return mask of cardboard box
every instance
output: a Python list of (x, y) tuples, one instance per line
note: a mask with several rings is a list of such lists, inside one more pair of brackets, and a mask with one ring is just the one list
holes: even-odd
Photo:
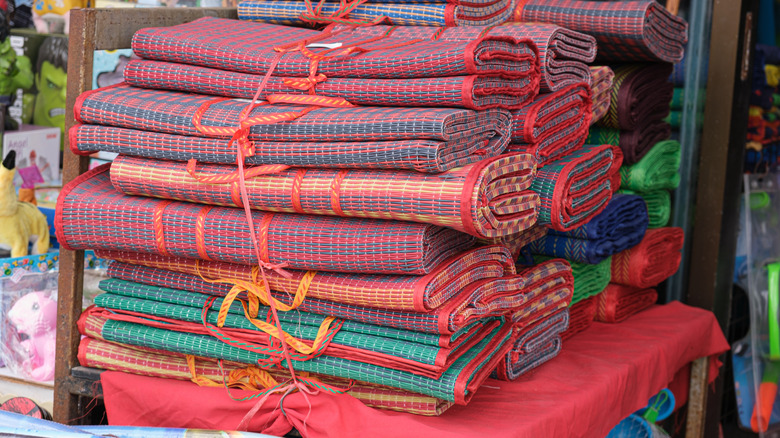
[[(45, 127), (30, 125), (22, 125), (18, 131), (6, 131), (2, 137), (2, 156), (4, 157), (12, 150), (16, 150), (16, 168), (24, 168), (34, 164), (38, 166), (44, 181), (43, 185), (56, 185), (61, 183), (60, 166), (60, 129), (55, 127)], [(18, 180), (14, 184), (21, 186), (21, 178), (17, 175)]]

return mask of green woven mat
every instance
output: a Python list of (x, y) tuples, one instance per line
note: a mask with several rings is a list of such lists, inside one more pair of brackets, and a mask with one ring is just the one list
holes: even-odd
[(622, 189), (617, 193), (633, 194), (642, 196), (647, 205), (649, 218), (649, 223), (648, 228), (656, 228), (665, 227), (669, 221), (671, 213), (671, 196), (669, 191), (665, 190), (658, 190), (647, 192), (638, 192), (630, 190)]
[[(602, 292), (607, 286), (611, 278), (611, 260), (613, 258), (609, 257), (599, 263), (594, 265), (592, 264), (580, 263), (569, 260), (572, 270), (574, 281), (574, 287), (572, 299), (570, 307), (578, 302)], [(534, 263), (540, 263), (551, 259), (555, 257), (539, 255), (533, 255)]]
[[(308, 361), (293, 361), (293, 369), (300, 371), (313, 372), (389, 386), (427, 395), (454, 402), (456, 388), (460, 382), (468, 382), (472, 376), (461, 376), (465, 370), (502, 330), (499, 326), (452, 364), (439, 379), (434, 379), (370, 364), (326, 356), (320, 356)], [(152, 348), (181, 353), (234, 361), (242, 363), (257, 364), (258, 360), (268, 359), (266, 355), (248, 351), (225, 343), (214, 337), (189, 333), (176, 332), (123, 321), (107, 320), (103, 326), (101, 334), (103, 339), (107, 341)], [(476, 369), (480, 369), (495, 354), (495, 349), (485, 356)], [(512, 332), (505, 332), (503, 342), (507, 342)]]
[(680, 161), (680, 143), (674, 140), (665, 140), (655, 144), (640, 161), (631, 165), (625, 165), (620, 168), (621, 178), (621, 189), (645, 192), (657, 190), (669, 190), (674, 189), (679, 185), (680, 177), (679, 171)]

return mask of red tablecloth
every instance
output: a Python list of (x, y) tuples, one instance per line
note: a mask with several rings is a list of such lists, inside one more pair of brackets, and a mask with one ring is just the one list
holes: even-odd
[[(678, 371), (697, 358), (720, 355), (729, 347), (712, 313), (675, 302), (664, 306), (656, 306), (617, 324), (596, 323), (586, 331), (566, 341), (559, 356), (538, 370), (513, 382), (487, 381), (468, 406), (455, 406), (439, 417), (423, 417), (368, 408), (354, 398), (323, 393), (305, 398), (298, 392), (284, 398), (284, 416), (279, 408), (279, 396), (273, 396), (266, 401), (251, 422), (251, 430), (282, 436), (294, 426), (306, 436), (365, 437), (458, 436), (490, 437), (602, 437), (625, 416), (644, 406), (649, 398), (671, 382)], [(105, 372), (102, 376), (105, 403), (110, 425), (127, 425), (234, 429), (256, 401), (238, 402), (229, 399), (224, 389), (199, 387), (189, 382), (150, 378), (115, 372)], [(715, 377), (718, 362), (712, 360), (711, 378)], [(234, 397), (249, 394), (232, 390)]]

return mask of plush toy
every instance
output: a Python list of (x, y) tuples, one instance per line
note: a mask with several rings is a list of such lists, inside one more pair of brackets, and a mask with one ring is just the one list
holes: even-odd
[(16, 173), (15, 164), (16, 153), (12, 149), (0, 165), (0, 246), (9, 246), (11, 250), (11, 257), (22, 257), (28, 255), (28, 244), (34, 238), (38, 238), (34, 246), (36, 253), (46, 253), (50, 245), (49, 228), (45, 216), (37, 207), (30, 203), (18, 201), (13, 181)]
[(57, 305), (56, 301), (50, 298), (46, 292), (29, 292), (17, 300), (8, 313), (8, 318), (15, 328), (21, 340), (20, 344), (27, 354), (28, 358), (22, 366), (29, 371), (32, 378), (39, 381), (48, 381), (54, 379), (56, 334), (56, 323)]
[(69, 33), (69, 20), (70, 10), (74, 8), (85, 8), (92, 7), (93, 0), (34, 0), (33, 13), (33, 22), (38, 33)]

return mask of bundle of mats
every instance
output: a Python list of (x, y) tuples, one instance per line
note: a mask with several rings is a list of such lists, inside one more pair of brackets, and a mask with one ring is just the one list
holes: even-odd
[(610, 108), (606, 116), (598, 122), (598, 126), (624, 130), (638, 130), (642, 123), (663, 119), (669, 113), (673, 90), (673, 85), (667, 80), (672, 71), (672, 65), (664, 63), (638, 63), (624, 65), (614, 68), (614, 75)]
[(658, 298), (657, 293), (654, 289), (646, 288), (639, 288), (615, 284), (610, 284), (598, 297), (597, 309), (595, 317), (595, 321), (610, 323), (617, 323), (622, 321), (637, 313), (654, 305)]
[(641, 243), (635, 247), (613, 256), (612, 261), (612, 275), (611, 282), (638, 288), (649, 288), (657, 285), (675, 273), (679, 266), (681, 259), (681, 251), (685, 234), (681, 228), (673, 227), (662, 228), (649, 229)]
[[(438, 174), (429, 174), (403, 170), (315, 169), (291, 168), (281, 172), (247, 180), (245, 184), (250, 208), (264, 211), (401, 220), (433, 224), (453, 228), (481, 238), (498, 237), (522, 232), (536, 223), (538, 195), (530, 190), (535, 170), (535, 159), (529, 154), (515, 153), (481, 161)], [(187, 163), (120, 156), (111, 165), (111, 182), (117, 190), (126, 194), (236, 207), (244, 205), (237, 195), (238, 184), (214, 184), (198, 181), (204, 178), (226, 177), (239, 171), (236, 165), (198, 165), (190, 175)]]
[(658, 190), (675, 190), (679, 184), (680, 178), (679, 169), (681, 157), (680, 142), (673, 140), (665, 140), (654, 145), (646, 155), (636, 163), (622, 166), (620, 170), (621, 178), (621, 188), (638, 192), (646, 192)]
[(456, 2), (441, 0), (430, 2), (399, 0), (392, 2), (355, 2), (351, 4), (335, 1), (319, 2), (316, 8), (306, 2), (297, 0), (244, 0), (238, 3), (239, 19), (297, 25), (315, 22), (342, 22), (346, 19), (370, 23), (380, 21), (388, 21), (396, 25), (407, 26), (478, 26), (501, 24), (513, 14), (515, 1), (511, 0), (481, 0), (474, 2)]
[[(503, 315), (513, 309), (525, 312), (536, 312), (536, 299), (547, 293), (547, 289), (535, 286), (539, 282), (524, 275), (513, 275), (506, 265), (503, 276), (499, 266), (491, 272), (479, 272), (490, 264), (498, 265), (499, 260), (476, 260), (472, 261), (471, 270), (461, 274), (468, 275), (472, 270), (486, 278), (473, 280), (457, 276), (455, 280), (462, 284), (451, 296), (426, 297), (429, 310), (407, 309), (392, 309), (404, 303), (401, 296), (398, 304), (392, 302), (382, 308), (352, 303), (358, 301), (353, 287), (340, 286), (337, 290), (344, 292), (344, 297), (337, 296), (330, 300), (314, 298), (320, 295), (321, 282), (329, 280), (323, 272), (314, 277), (306, 298), (297, 308), (303, 311), (330, 315), (359, 322), (449, 336), (484, 318)], [(148, 266), (130, 264), (114, 261), (109, 268), (109, 275), (113, 278), (150, 285), (184, 289), (212, 296), (229, 296), (233, 285), (213, 282), (213, 276), (206, 276), (204, 272), (212, 272), (213, 267), (208, 266), (198, 270), (205, 277)], [(384, 276), (376, 279), (376, 284), (401, 284), (405, 280), (410, 283), (416, 279), (397, 276)], [(377, 297), (371, 304), (381, 296), (388, 301), (401, 294), (379, 289), (373, 292)], [(290, 302), (289, 298), (285, 299), (285, 290), (275, 285), (272, 296), (282, 302)], [(341, 276), (341, 281), (348, 279), (358, 282), (366, 276)], [(441, 282), (448, 278), (443, 271), (438, 275), (437, 282)], [(151, 263), (131, 253), (129, 259)], [(449, 264), (445, 268), (465, 261), (461, 258)], [(470, 258), (484, 254), (473, 252)], [(367, 295), (372, 291), (367, 288), (362, 292)], [(234, 270), (239, 271), (242, 267), (236, 266)], [(278, 284), (277, 279), (268, 279)], [(549, 294), (558, 294), (552, 289)], [(451, 290), (456, 286), (448, 285)], [(186, 260), (179, 260), (184, 265)]]
[[(252, 390), (258, 388), (257, 367), (250, 365), (225, 361), (220, 365), (213, 359), (190, 355), (184, 355), (162, 350), (135, 347), (125, 344), (112, 343), (84, 336), (79, 343), (78, 361), (83, 366), (155, 377), (183, 380), (190, 380), (201, 386), (223, 386), (226, 376), (230, 387)], [(368, 406), (381, 409), (401, 411), (419, 415), (438, 416), (449, 408), (454, 403), (428, 396), (385, 386), (322, 375), (303, 374), (297, 378), (320, 383), (342, 389)], [(272, 368), (267, 370), (273, 379), (272, 384), (289, 379), (289, 373)]]
[(618, 194), (638, 195), (642, 197), (646, 203), (649, 219), (648, 228), (657, 228), (664, 227), (668, 224), (671, 214), (671, 195), (669, 190), (656, 190), (644, 192), (640, 192), (626, 189), (619, 189)]
[(551, 161), (575, 151), (583, 145), (587, 137), (592, 111), (591, 91), (586, 84), (575, 84), (551, 93), (541, 94), (531, 103), (521, 109), (512, 111), (513, 121), (512, 143), (507, 150), (533, 153), (536, 157), (538, 166), (542, 167)]
[(564, 308), (536, 322), (532, 325), (517, 333), (512, 348), (503, 361), (500, 362), (495, 372), (495, 377), (501, 380), (511, 381), (549, 361), (558, 355), (562, 346), (561, 333), (569, 328), (569, 308)]
[[(201, 323), (201, 308), (135, 299), (137, 306), (159, 309), (161, 313), (175, 313), (182, 317), (190, 316), (199, 322), (187, 322), (167, 317), (151, 319), (142, 313), (92, 307), (82, 314), (78, 324), (81, 333), (92, 338), (110, 342), (232, 361), (247, 364), (264, 364), (274, 360), (272, 356), (263, 352), (272, 350), (270, 343), (266, 346), (257, 343), (259, 336), (250, 336), (259, 332), (222, 329), (221, 334), (240, 346), (225, 342), (209, 334)], [(369, 346), (345, 348), (342, 357), (322, 355), (306, 360), (292, 360), (292, 367), (298, 371), (322, 373), (379, 385), (383, 384), (464, 405), (506, 352), (512, 328), (500, 319), (486, 323), (484, 337), (480, 336), (437, 378), (356, 360)], [(385, 365), (397, 365), (408, 361), (408, 355), (418, 356), (424, 350), (438, 350), (436, 346), (409, 341), (413, 334), (398, 332), (395, 339), (379, 335), (373, 336), (357, 333), (356, 341), (380, 342), (374, 345), (378, 350), (384, 345), (387, 349), (381, 362)], [(132, 308), (132, 298), (106, 296), (100, 300), (118, 307), (126, 303)], [(243, 317), (227, 319), (231, 322), (251, 324)], [(301, 330), (306, 329), (301, 323)]]
[(524, 289), (530, 291), (525, 294), (528, 298), (524, 305), (516, 308), (512, 315), (512, 321), (514, 325), (516, 334), (534, 324), (539, 320), (569, 306), (573, 291), (573, 282), (572, 271), (569, 263), (561, 259), (553, 259), (541, 262), (531, 267), (519, 269), (517, 275), (527, 280)]
[(529, 249), (532, 253), (560, 257), (580, 263), (596, 264), (613, 255), (638, 244), (644, 236), (648, 225), (648, 213), (646, 204), (640, 196), (630, 195), (615, 195), (604, 210), (587, 223), (568, 232), (550, 230), (546, 236), (530, 244)]
[[(571, 302), (572, 307), (580, 302), (588, 299), (604, 290), (610, 282), (612, 261), (611, 256), (596, 264), (580, 263), (572, 261), (568, 261), (571, 267), (573, 279), (573, 292)], [(548, 256), (538, 255), (534, 255), (533, 260), (536, 264), (552, 259)], [(519, 270), (523, 266), (518, 266)]]
[(590, 123), (593, 124), (600, 120), (606, 115), (610, 108), (612, 92), (612, 88), (614, 79), (614, 72), (610, 67), (604, 66), (591, 66), (592, 84), (592, 117)]
[(585, 223), (605, 209), (613, 194), (612, 179), (617, 174), (622, 163), (622, 154), (618, 148), (607, 144), (598, 146), (588, 145), (539, 169), (530, 188), (541, 196), (537, 223), (558, 231), (569, 231)]
[[(257, 124), (248, 128), (249, 145), (245, 161), (247, 165), (272, 164), (302, 167), (411, 169), (423, 172), (437, 173), (497, 155), (507, 147), (511, 134), (511, 114), (504, 110), (478, 111), (450, 108), (359, 107), (325, 108), (302, 105), (260, 105), (249, 112), (250, 120), (278, 119), (279, 123), (306, 110), (305, 116), (283, 123)], [(170, 91), (143, 89), (121, 85), (90, 91), (79, 96), (75, 109), (76, 120), (82, 124), (69, 131), (71, 148), (77, 153), (88, 154), (99, 150), (158, 159), (182, 161), (193, 159), (209, 163), (236, 163), (236, 148), (231, 144), (232, 130), (248, 104), (244, 100), (228, 99)]]
[(518, 233), (505, 236), (499, 238), (483, 239), (478, 240), (478, 244), (483, 245), (501, 245), (509, 249), (514, 260), (518, 259), (526, 246), (546, 235), (548, 228), (540, 225), (537, 225), (527, 230), (520, 233)]
[(687, 39), (687, 22), (669, 12), (659, 3), (654, 0), (610, 1), (535, 0), (519, 1), (514, 14), (515, 21), (551, 23), (594, 36), (598, 43), (598, 60), (623, 62), (630, 61), (643, 61), (675, 63), (682, 60)]
[(597, 308), (598, 296), (594, 296), (572, 305), (569, 310), (569, 328), (561, 334), (561, 338), (564, 340), (568, 339), (590, 327), (593, 324)]
[[(102, 249), (129, 250), (251, 265), (257, 263), (246, 217), (242, 209), (219, 207), (125, 195), (114, 189), (109, 179), (109, 165), (103, 165), (80, 176), (64, 187), (57, 202), (57, 239), (66, 249)], [(287, 264), (290, 268), (344, 272), (377, 273), (392, 273), (422, 275), (430, 272), (443, 261), (473, 245), (475, 238), (451, 229), (409, 222), (261, 212), (254, 211), (251, 217), (258, 236), (260, 259), (269, 264)]]
[[(133, 53), (144, 59), (194, 65), (251, 74), (265, 75), (274, 66), (273, 76), (311, 82), (311, 88), (332, 78), (388, 79), (437, 78), (456, 76), (500, 76), (510, 80), (539, 75), (539, 62), (534, 44), (530, 39), (500, 35), (482, 35), (484, 27), (474, 27), (452, 39), (445, 38), (458, 29), (431, 30), (431, 35), (441, 33), (443, 38), (410, 38), (405, 35), (420, 28), (395, 27), (383, 30), (375, 29), (382, 34), (373, 36), (358, 28), (347, 27), (336, 30), (331, 29), (321, 32), (308, 29), (207, 17), (192, 22), (169, 27), (143, 29), (135, 33), (132, 42)], [(396, 100), (417, 100), (400, 90)], [(316, 74), (311, 77), (310, 64), (311, 59), (317, 59)], [(296, 50), (302, 44), (310, 46), (303, 50)], [(372, 86), (379, 90), (379, 82)], [(308, 93), (309, 87), (303, 87)]]
[[(377, 38), (392, 30), (392, 37), (411, 40), (428, 40), (432, 39), (456, 42), (466, 42), (482, 36), (520, 41), (532, 40), (538, 51), (541, 74), (540, 89), (544, 92), (557, 91), (572, 84), (583, 83), (591, 85), (591, 74), (587, 64), (596, 58), (596, 40), (591, 36), (555, 25), (538, 23), (506, 23), (506, 25), (486, 28), (471, 27), (440, 29), (408, 26), (399, 28), (392, 28), (388, 26), (371, 26), (357, 28), (355, 32), (371, 38)], [(337, 31), (344, 27), (336, 27)]]

